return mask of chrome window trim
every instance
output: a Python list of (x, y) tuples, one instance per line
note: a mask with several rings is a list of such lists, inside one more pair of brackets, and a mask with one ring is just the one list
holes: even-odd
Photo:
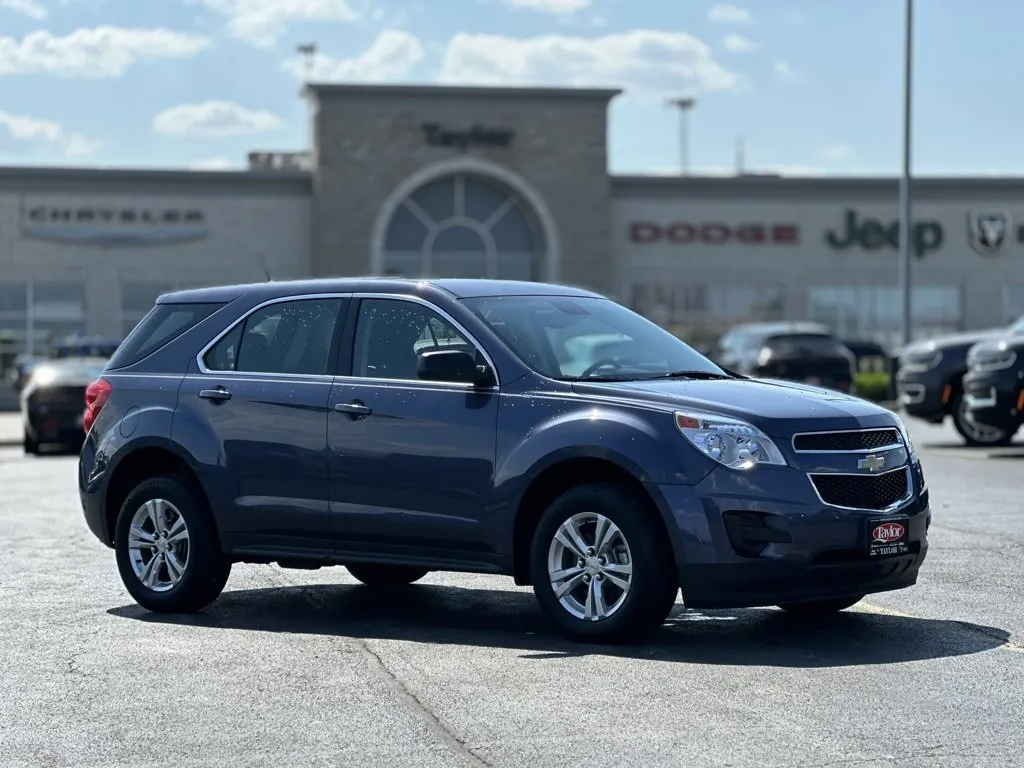
[[(429, 301), (417, 296), (389, 293), (353, 293), (353, 299), (364, 299), (398, 300), (420, 305), (436, 313), (453, 326), (483, 357), (494, 375), (495, 383), (485, 388), (470, 383), (425, 381), (417, 379), (395, 379), (340, 375), (335, 378), (340, 381), (351, 381), (423, 386), (433, 388), (453, 388), (463, 391), (492, 391), (500, 388), (500, 377), (493, 359), (476, 337), (448, 312)], [(355, 335), (358, 331), (359, 317), (357, 313), (353, 339), (353, 348), (355, 344)]]
[[(265, 307), (280, 303), (305, 300), (340, 299), (351, 299), (354, 294), (350, 293), (327, 293), (288, 295), (267, 300), (253, 307), (218, 334), (206, 345), (202, 348), (195, 358), (199, 372), (204, 375), (212, 376), (257, 377), (263, 376), (276, 377), (292, 380), (306, 380), (313, 381), (332, 380), (336, 377), (332, 373), (322, 374), (304, 374), (250, 371), (224, 371), (208, 369), (203, 360), (211, 349), (238, 326), (246, 322), (251, 315)], [(339, 320), (345, 321), (342, 316)]]
[[(839, 472), (832, 473), (828, 472), (820, 472), (806, 473), (811, 486), (820, 503), (829, 508), (838, 509), (884, 515), (895, 513), (912, 502), (915, 495), (912, 466), (908, 463), (904, 466), (878, 474)], [(821, 496), (813, 480), (813, 476), (836, 476), (867, 477), (876, 478), (902, 470), (906, 474), (907, 486), (907, 493), (902, 498), (882, 509), (875, 509), (838, 505), (826, 502)]]
[(796, 438), (804, 436), (876, 432), (892, 430), (899, 436), (900, 430), (896, 425), (889, 427), (840, 430), (813, 431), (809, 432), (794, 433), (791, 439), (791, 445), (795, 453), (802, 454), (857, 454), (879, 452), (903, 448), (910, 449), (902, 441), (881, 446), (867, 449), (813, 450), (796, 449)]

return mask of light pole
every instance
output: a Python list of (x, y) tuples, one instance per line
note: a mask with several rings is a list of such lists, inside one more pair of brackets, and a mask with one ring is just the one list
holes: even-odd
[(913, 12), (913, 0), (905, 0), (904, 86), (903, 103), (903, 164), (900, 185), (900, 257), (901, 329), (902, 345), (906, 347), (912, 340), (912, 288), (911, 284), (912, 232), (911, 168), (912, 126)]
[(691, 109), (695, 106), (696, 102), (695, 98), (679, 98), (667, 100), (667, 105), (676, 108), (680, 111), (679, 139), (680, 143), (680, 161), (681, 175), (688, 175), (689, 171), (689, 147), (688, 124), (688, 116)]
[(305, 58), (305, 80), (307, 84), (310, 81), (317, 51), (317, 47), (315, 43), (306, 43), (297, 46), (297, 52)]

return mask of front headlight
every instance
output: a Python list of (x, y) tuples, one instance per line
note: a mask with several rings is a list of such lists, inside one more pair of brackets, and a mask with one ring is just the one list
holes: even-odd
[(910, 352), (900, 356), (900, 365), (904, 370), (920, 372), (933, 369), (939, 365), (943, 358), (943, 354), (941, 350), (931, 349), (923, 349), (918, 351)]
[(786, 461), (781, 452), (770, 438), (753, 425), (733, 418), (700, 412), (675, 412), (675, 422), (682, 435), (696, 448), (711, 459), (732, 469), (742, 470), (749, 469), (759, 464), (786, 465)]

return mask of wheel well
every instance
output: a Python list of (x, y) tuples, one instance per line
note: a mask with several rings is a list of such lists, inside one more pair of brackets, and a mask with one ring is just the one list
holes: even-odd
[(513, 545), (513, 561), (515, 584), (522, 586), (531, 585), (529, 560), (533, 534), (543, 513), (555, 499), (573, 487), (590, 483), (615, 482), (631, 487), (644, 499), (648, 501), (652, 519), (668, 537), (668, 532), (651, 496), (641, 482), (631, 473), (616, 463), (603, 459), (583, 457), (559, 461), (541, 472), (529, 485), (518, 506), (515, 519)]
[(123, 503), (134, 488), (140, 483), (150, 478), (168, 475), (180, 477), (190, 485), (208, 505), (208, 499), (197, 476), (185, 461), (171, 451), (161, 448), (151, 447), (140, 449), (132, 453), (120, 462), (115, 469), (108, 486), (105, 508), (108, 535), (112, 544), (115, 537), (116, 523)]

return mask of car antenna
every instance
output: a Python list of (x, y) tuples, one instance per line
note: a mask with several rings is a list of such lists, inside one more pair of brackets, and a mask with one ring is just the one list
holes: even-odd
[(264, 252), (260, 252), (258, 257), (263, 271), (265, 274), (267, 282), (272, 282), (273, 280)]

